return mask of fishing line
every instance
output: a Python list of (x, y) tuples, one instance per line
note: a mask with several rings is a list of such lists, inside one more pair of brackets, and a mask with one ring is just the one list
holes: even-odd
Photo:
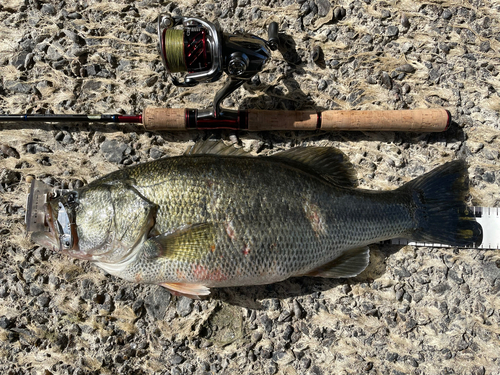
[(170, 28), (165, 30), (164, 31), (164, 46), (165, 60), (168, 66), (168, 70), (172, 73), (179, 72), (186, 72), (187, 70), (184, 51), (184, 30)]

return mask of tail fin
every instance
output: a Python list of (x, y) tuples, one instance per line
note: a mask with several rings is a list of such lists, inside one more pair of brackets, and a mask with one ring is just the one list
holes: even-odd
[(472, 215), (467, 209), (464, 200), (469, 188), (466, 162), (462, 160), (457, 160), (445, 164), (403, 186), (400, 190), (407, 190), (413, 200), (415, 217), (417, 225), (411, 236), (411, 240), (435, 243), (447, 244), (453, 246), (479, 246), (482, 241), (483, 233), (481, 225), (477, 223)]

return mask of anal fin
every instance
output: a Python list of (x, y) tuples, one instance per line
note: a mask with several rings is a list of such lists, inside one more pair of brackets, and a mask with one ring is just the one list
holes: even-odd
[(339, 257), (330, 262), (311, 271), (303, 276), (308, 276), (330, 278), (348, 278), (357, 276), (359, 274), (368, 266), (370, 258), (370, 252), (368, 247), (363, 247), (350, 250), (346, 252)]
[(210, 294), (210, 289), (202, 284), (178, 283), (160, 283), (160, 285), (164, 287), (171, 292), (174, 296), (184, 296), (193, 299), (200, 299), (200, 296), (206, 296)]

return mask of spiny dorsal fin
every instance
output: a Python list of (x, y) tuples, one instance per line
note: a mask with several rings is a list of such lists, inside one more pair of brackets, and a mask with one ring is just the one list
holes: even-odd
[[(296, 167), (308, 172), (315, 172), (330, 182), (342, 187), (354, 187), (358, 184), (355, 171), (345, 155), (338, 149), (330, 147), (297, 147), (274, 154), (268, 157), (284, 161), (288, 164), (292, 163)], [(252, 156), (250, 153), (245, 151), (241, 148), (237, 148), (232, 145), (226, 145), (222, 141), (207, 140), (198, 142), (185, 152), (185, 155), (194, 155), (207, 154), (229, 156)]]
[(306, 274), (305, 276), (309, 276), (329, 278), (344, 278), (355, 277), (360, 273), (368, 266), (370, 257), (370, 252), (368, 247), (359, 248), (350, 250), (334, 260)]
[(250, 154), (241, 148), (237, 148), (233, 145), (227, 145), (221, 140), (206, 140), (204, 141), (200, 141), (187, 150), (186, 149), (185, 155), (194, 155), (207, 154), (229, 156), (250, 156)]
[(315, 172), (330, 182), (342, 187), (355, 187), (357, 183), (356, 173), (352, 165), (341, 151), (335, 148), (329, 147), (297, 147), (274, 154), (270, 157), (293, 163), (297, 167), (309, 172)]
[(173, 259), (189, 261), (194, 261), (201, 258), (215, 249), (215, 229), (214, 225), (207, 223), (202, 223), (191, 225), (177, 230), (171, 233), (159, 235), (150, 239), (159, 245), (159, 253), (154, 255), (157, 257), (165, 257)]

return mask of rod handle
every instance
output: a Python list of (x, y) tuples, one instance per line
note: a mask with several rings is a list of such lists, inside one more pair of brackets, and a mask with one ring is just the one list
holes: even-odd
[(280, 111), (248, 110), (248, 131), (278, 130), (313, 130), (317, 129), (329, 131), (401, 131), (424, 132), (440, 132), (445, 130), (450, 126), (451, 116), (448, 111), (442, 108), (435, 109), (391, 110), (331, 110), (320, 113), (313, 111)]
[(399, 131), (422, 132), (439, 132), (444, 131), (449, 127), (451, 120), (451, 116), (449, 112), (442, 108), (437, 108), (433, 109), (392, 110), (368, 110), (360, 111), (336, 110), (326, 111), (322, 113), (321, 126), (321, 130), (332, 130), (341, 131), (345, 130), (354, 131)]
[(246, 112), (248, 113), (248, 118), (247, 122), (249, 131), (266, 131), (271, 130), (275, 131), (292, 130), (316, 130), (318, 126), (318, 112), (309, 110), (305, 111), (259, 110), (250, 109)]
[[(239, 121), (231, 124), (217, 124), (217, 120), (214, 120), (212, 126), (197, 124), (195, 119), (187, 115), (188, 111), (182, 108), (159, 108), (149, 107), (144, 110), (142, 118), (145, 129), (153, 131), (180, 131), (190, 129), (224, 128), (228, 129), (254, 131), (312, 130), (341, 131), (400, 131), (423, 132), (440, 132), (446, 130), (450, 125), (451, 117), (448, 111), (442, 108), (432, 109), (358, 111), (354, 110), (329, 110), (322, 113), (310, 110), (304, 111), (256, 110), (240, 111)], [(242, 117), (241, 114), (246, 114), (246, 120)]]
[(164, 108), (146, 107), (143, 113), (143, 125), (146, 130), (155, 131), (175, 131), (186, 130), (186, 110), (183, 108)]

